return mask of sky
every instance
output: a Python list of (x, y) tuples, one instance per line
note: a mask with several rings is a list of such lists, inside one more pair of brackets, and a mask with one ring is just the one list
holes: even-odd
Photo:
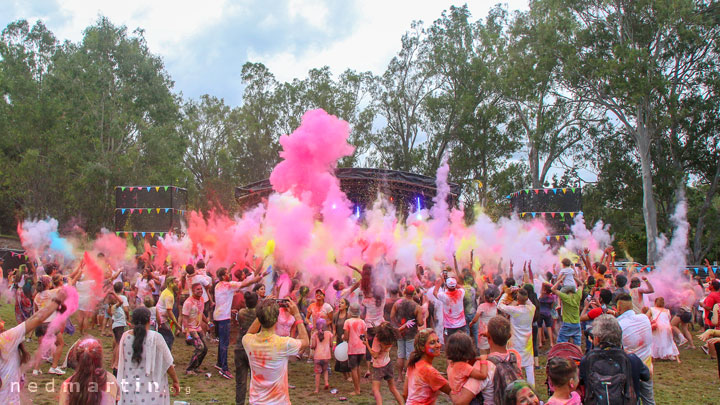
[(206, 93), (221, 98), (232, 107), (242, 103), (241, 67), (246, 61), (264, 63), (279, 81), (290, 81), (295, 78), (304, 78), (310, 69), (327, 65), (336, 76), (348, 69), (381, 74), (400, 47), (402, 34), (409, 29), (412, 21), (421, 20), (429, 25), (451, 6), (467, 4), (474, 19), (483, 18), (496, 3), (505, 3), (511, 10), (527, 8), (528, 0), (484, 0), (468, 1), (416, 0), (274, 0), (61, 0), (0, 0), (0, 23), (3, 28), (12, 21), (25, 19), (32, 23), (39, 19), (61, 40), (80, 41), (85, 28), (95, 23), (100, 16), (108, 17), (113, 24), (126, 26), (129, 32), (142, 28), (151, 52), (162, 57), (169, 75), (175, 82), (175, 91), (187, 98), (197, 98)]

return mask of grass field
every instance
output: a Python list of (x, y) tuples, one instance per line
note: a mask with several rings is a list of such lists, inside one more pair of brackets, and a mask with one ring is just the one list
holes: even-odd
[[(700, 349), (691, 351), (681, 350), (682, 363), (668, 362), (655, 362), (655, 396), (657, 404), (720, 404), (720, 386), (715, 361), (708, 358)], [(186, 401), (192, 404), (206, 404), (210, 403), (229, 404), (234, 403), (234, 382), (220, 377), (213, 367), (217, 359), (217, 344), (211, 343), (202, 367), (203, 375), (187, 377), (183, 374), (192, 353), (191, 347), (186, 345), (183, 340), (176, 340), (173, 349), (181, 387), (181, 394), (172, 399)], [(338, 393), (333, 395), (326, 391), (314, 396), (312, 392), (314, 388), (314, 377), (311, 363), (297, 361), (290, 363), (290, 384), (296, 387), (290, 390), (292, 403), (303, 405), (341, 403), (340, 397), (348, 397), (345, 403), (360, 404), (372, 404), (373, 400), (369, 380), (363, 380), (362, 385), (363, 395), (356, 397), (349, 396), (352, 384), (344, 381), (338, 373), (331, 374), (330, 387), (338, 389)], [(48, 373), (38, 376), (27, 373), (23, 403), (46, 404), (56, 404), (58, 399), (57, 391), (64, 380), (73, 372), (70, 368), (65, 376), (52, 378)], [(16, 325), (13, 306), (3, 303), (0, 307), (0, 318), (6, 321), (6, 329)], [(542, 368), (536, 372), (539, 393), (542, 399), (546, 399), (544, 364), (544, 357), (541, 357)], [(104, 349), (104, 361), (110, 371), (111, 353), (111, 338), (105, 337), (101, 339)], [(388, 389), (384, 387), (382, 391), (385, 404), (395, 403)], [(440, 358), (435, 360), (435, 366), (438, 370), (445, 371), (446, 361)], [(231, 346), (229, 362), (231, 370), (234, 374), (233, 341)], [(78, 339), (77, 335), (66, 337), (66, 348)], [(34, 340), (26, 346), (33, 353), (38, 343)], [(31, 383), (37, 384), (35, 393), (28, 392)], [(438, 404), (449, 404), (447, 397), (441, 397)], [(42, 364), (42, 370), (46, 373), (50, 365)], [(210, 378), (205, 377), (204, 373), (212, 373)]]

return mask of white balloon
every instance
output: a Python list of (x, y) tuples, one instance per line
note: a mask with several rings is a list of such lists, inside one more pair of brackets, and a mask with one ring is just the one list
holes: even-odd
[(348, 344), (347, 342), (343, 342), (341, 343), (335, 347), (334, 354), (336, 360), (339, 361), (347, 361), (348, 359)]

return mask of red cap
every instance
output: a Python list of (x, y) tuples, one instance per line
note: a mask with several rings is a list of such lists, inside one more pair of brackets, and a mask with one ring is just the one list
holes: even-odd
[(592, 320), (598, 317), (603, 314), (603, 309), (600, 307), (599, 307), (591, 310), (587, 313), (588, 317)]
[(415, 291), (415, 289), (413, 285), (407, 285), (405, 289), (405, 294), (408, 295), (413, 294)]

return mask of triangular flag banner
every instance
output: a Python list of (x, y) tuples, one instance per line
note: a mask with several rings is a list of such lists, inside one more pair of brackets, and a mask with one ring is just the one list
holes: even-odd
[(509, 195), (505, 198), (509, 199), (512, 197)]
[(152, 232), (150, 233), (151, 237), (154, 237), (155, 233), (156, 232)]
[(165, 213), (169, 213), (167, 212), (171, 209), (168, 208), (165, 208)]
[(549, 189), (544, 189), (544, 193), (547, 194), (549, 191)]
[(530, 190), (528, 189), (526, 189), (524, 190), (526, 194), (529, 194)]
[(531, 212), (532, 217), (535, 218), (536, 214), (534, 211), (532, 214)]
[(561, 211), (560, 215), (562, 219), (564, 219), (564, 215), (566, 215), (562, 212)]
[(157, 208), (156, 210), (156, 214), (157, 212), (159, 215), (160, 211), (160, 208)]
[(155, 188), (156, 192), (159, 192), (159, 188), (161, 187), (156, 186)]
[(537, 189), (534, 190), (535, 194), (539, 194), (539, 190)]
[(26, 254), (24, 257), (25, 260), (28, 260), (29, 258), (28, 254), (27, 256)]
[(167, 191), (169, 187), (168, 186), (164, 186), (164, 191)]
[(571, 188), (572, 193), (575, 193), (575, 188), (573, 188), (575, 187)]
[(574, 218), (575, 213), (573, 212), (570, 213), (571, 218)]
[(549, 242), (551, 238), (551, 236), (546, 236), (546, 240)]
[(698, 268), (694, 268), (694, 272), (697, 274), (698, 272)]
[(556, 213), (555, 212), (551, 212), (551, 217), (554, 218)]
[(524, 211), (521, 216), (524, 217), (526, 214)]
[(121, 212), (124, 216), (126, 210), (124, 207), (122, 210), (121, 208)]
[(130, 212), (130, 214), (133, 214), (135, 210), (136, 209), (132, 209), (131, 207)]
[(148, 208), (147, 211), (147, 213), (151, 213), (152, 209)]
[(116, 231), (116, 236), (118, 236), (122, 233), (120, 231)]
[(565, 193), (566, 195), (567, 188), (563, 188), (562, 190), (564, 195)]
[(557, 194), (557, 189), (553, 188), (554, 195), (555, 194)]
[(134, 189), (134, 187), (129, 187), (129, 191), (133, 191)]
[(146, 186), (146, 189), (149, 193), (151, 189), (152, 188), (148, 186), (147, 188)]
[(159, 236), (162, 237), (164, 236), (165, 232), (159, 232)]
[(146, 233), (147, 232), (141, 232), (142, 237), (145, 237)]
[(126, 186), (125, 188), (124, 186), (119, 188), (121, 188), (121, 191), (125, 191)]
[(132, 235), (133, 233), (133, 237), (137, 237), (137, 232), (133, 232)]
[(557, 236), (555, 237), (558, 242), (560, 240), (560, 236)]
[(568, 240), (569, 240), (569, 235), (565, 235), (565, 239)]

